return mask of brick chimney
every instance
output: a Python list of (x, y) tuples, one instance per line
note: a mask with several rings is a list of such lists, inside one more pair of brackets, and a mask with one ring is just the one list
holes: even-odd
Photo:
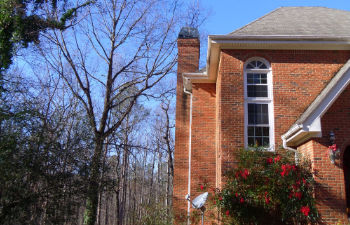
[(184, 92), (182, 74), (188, 72), (196, 72), (199, 68), (199, 57), (200, 47), (199, 34), (197, 28), (183, 27), (179, 34), (177, 43), (178, 45), (178, 60), (177, 83), (176, 110), (176, 121), (175, 142), (174, 165), (174, 183), (173, 206), (176, 224), (187, 220), (187, 201), (185, 200), (185, 196), (188, 192), (188, 165), (189, 135), (190, 101), (190, 96)]

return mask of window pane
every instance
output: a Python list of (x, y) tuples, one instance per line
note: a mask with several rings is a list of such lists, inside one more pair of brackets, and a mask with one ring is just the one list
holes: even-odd
[(263, 146), (269, 146), (269, 138), (268, 137), (264, 137), (263, 140)]
[(255, 136), (262, 136), (262, 127), (255, 127)]
[(263, 63), (260, 67), (260, 69), (267, 69), (267, 66), (264, 64)]
[(251, 147), (256, 147), (263, 146), (268, 147), (269, 145), (269, 127), (253, 126), (248, 126), (248, 145)]
[(263, 124), (267, 124), (269, 123), (268, 116), (268, 104), (260, 104), (262, 110), (261, 112), (262, 122)]
[(248, 97), (268, 97), (267, 89), (267, 85), (248, 85), (247, 87), (248, 93)]
[(247, 76), (247, 80), (248, 84), (267, 84), (267, 74), (262, 74), (252, 73), (248, 73)]
[(248, 106), (248, 124), (267, 124), (269, 123), (268, 116), (268, 104), (259, 104), (249, 103)]
[(251, 74), (247, 74), (247, 84), (254, 84), (254, 82), (253, 75)]
[(254, 82), (254, 84), (260, 84), (260, 74), (253, 74)]
[(251, 61), (247, 66), (246, 68), (249, 69), (253, 69), (254, 67)]
[(253, 137), (251, 138), (248, 137), (248, 145), (252, 147), (255, 146), (255, 142)]
[(263, 136), (269, 136), (269, 127), (263, 127)]
[(254, 127), (249, 126), (248, 129), (248, 136), (254, 136)]
[(257, 61), (257, 67), (260, 68), (260, 67), (263, 63), (259, 61)]

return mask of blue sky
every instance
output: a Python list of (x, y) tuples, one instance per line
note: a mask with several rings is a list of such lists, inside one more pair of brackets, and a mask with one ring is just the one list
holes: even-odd
[(232, 32), (232, 31), (245, 25), (279, 7), (284, 6), (321, 6), (331, 8), (346, 10), (350, 11), (350, 0), (198, 0), (204, 8), (210, 9), (210, 15), (203, 27), (208, 34), (226, 34)]

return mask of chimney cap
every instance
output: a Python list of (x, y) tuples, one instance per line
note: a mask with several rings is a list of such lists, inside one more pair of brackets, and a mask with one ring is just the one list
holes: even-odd
[(189, 27), (182, 27), (179, 33), (178, 38), (181, 39), (199, 39), (199, 33), (197, 28)]

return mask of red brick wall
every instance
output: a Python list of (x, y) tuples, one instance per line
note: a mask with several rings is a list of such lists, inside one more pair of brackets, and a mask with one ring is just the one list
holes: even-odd
[(173, 201), (173, 205), (176, 221), (187, 221), (187, 201), (185, 200), (185, 196), (188, 192), (188, 158), (189, 112), (190, 97), (186, 94), (183, 91), (182, 73), (187, 72), (194, 72), (198, 70), (199, 62), (199, 39), (178, 39), (178, 64), (177, 85), (176, 108), (176, 118), (175, 141), (174, 164), (174, 178)]
[[(347, 87), (321, 119), (322, 130), (323, 138), (317, 138), (311, 141), (312, 143), (312, 157), (311, 157), (313, 169), (316, 173), (315, 179), (317, 183), (317, 187), (315, 193), (317, 200), (319, 210), (324, 222), (327, 224), (335, 224), (338, 220), (346, 224), (348, 223), (346, 212), (346, 200), (342, 157), (346, 148), (350, 145), (350, 87)], [(340, 158), (333, 164), (332, 165), (328, 156), (329, 136), (330, 131), (334, 131), (336, 139), (335, 142), (341, 151)]]
[(235, 150), (244, 147), (244, 94), (243, 65), (245, 61), (252, 57), (260, 57), (264, 58), (270, 62), (272, 68), (273, 82), (273, 93), (275, 124), (275, 141), (276, 149), (279, 149), (282, 145), (281, 137), (300, 116), (317, 96), (329, 81), (350, 57), (350, 51), (320, 51), (274, 50), (222, 50), (221, 54), (219, 70), (219, 78), (217, 85), (222, 88), (217, 90), (218, 96), (217, 103), (219, 108), (217, 116), (220, 120), (218, 135), (221, 141), (217, 149), (218, 153), (221, 157), (222, 165), (221, 174), (224, 174), (226, 170), (235, 165), (235, 159), (234, 154)]
[[(191, 194), (192, 199), (205, 191), (210, 191), (210, 188), (215, 187), (216, 175), (215, 133), (216, 120), (215, 115), (216, 113), (215, 108), (216, 92), (215, 94), (216, 84), (193, 84), (193, 95), (192, 132), (191, 177)], [(207, 211), (206, 213), (205, 224), (212, 224), (209, 218), (212, 212)], [(207, 188), (201, 191), (200, 184)]]

